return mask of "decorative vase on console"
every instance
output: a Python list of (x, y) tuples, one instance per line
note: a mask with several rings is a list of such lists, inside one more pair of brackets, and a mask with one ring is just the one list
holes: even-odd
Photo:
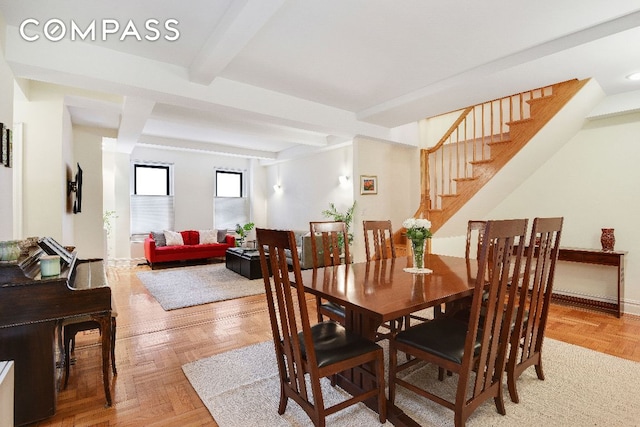
[(426, 245), (427, 239), (432, 237), (432, 234), (430, 230), (431, 224), (429, 220), (425, 219), (421, 219), (409, 218), (403, 222), (403, 227), (406, 228), (406, 236), (411, 242), (413, 265), (413, 269), (420, 270), (425, 269), (424, 261), (424, 257), (426, 250)]
[(601, 241), (603, 251), (613, 251), (615, 243), (614, 228), (602, 228)]

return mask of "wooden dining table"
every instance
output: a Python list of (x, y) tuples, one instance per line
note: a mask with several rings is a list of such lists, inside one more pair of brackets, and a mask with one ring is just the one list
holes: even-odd
[(369, 339), (374, 339), (378, 328), (382, 323), (403, 317), (424, 309), (451, 302), (472, 295), (475, 282), (476, 264), (475, 260), (468, 261), (464, 258), (431, 254), (426, 254), (424, 266), (433, 272), (426, 274), (418, 274), (404, 271), (411, 266), (409, 257), (339, 265), (302, 271), (302, 281), (306, 292), (344, 306), (346, 310), (346, 327)]
[[(382, 323), (409, 315), (424, 309), (455, 301), (473, 295), (477, 265), (475, 260), (468, 261), (464, 258), (431, 254), (426, 254), (424, 266), (432, 271), (427, 274), (418, 274), (404, 271), (412, 265), (409, 257), (339, 265), (302, 271), (302, 281), (306, 292), (344, 306), (346, 313), (346, 328), (374, 341), (378, 329)], [(352, 373), (345, 373), (338, 378), (339, 385), (347, 391), (354, 393), (364, 387), (363, 378)], [(389, 407), (388, 412), (389, 420), (395, 425), (418, 425), (396, 407)], [(368, 405), (375, 410), (375, 401)]]

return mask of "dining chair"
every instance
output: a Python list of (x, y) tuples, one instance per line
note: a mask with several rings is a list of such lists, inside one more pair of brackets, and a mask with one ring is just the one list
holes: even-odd
[[(392, 259), (396, 258), (395, 246), (393, 240), (393, 234), (392, 225), (390, 220), (363, 220), (363, 226), (365, 245), (366, 261), (368, 262), (386, 259)], [(390, 332), (377, 334), (379, 339), (387, 338), (389, 334), (392, 334), (403, 328), (403, 325), (409, 325), (411, 316), (407, 315), (398, 319), (383, 323), (381, 326)], [(418, 320), (426, 320), (423, 317)]]
[[(398, 385), (406, 388), (454, 411), (455, 427), (462, 427), (478, 405), (492, 396), (497, 410), (502, 415), (506, 414), (503, 396), (502, 385), (511, 328), (501, 326), (510, 324), (518, 297), (517, 286), (509, 286), (509, 280), (518, 280), (521, 269), (527, 225), (527, 219), (488, 221), (479, 257), (479, 271), (489, 271), (488, 275), (478, 274), (475, 283), (469, 321), (465, 322), (453, 317), (443, 317), (422, 323), (400, 332), (390, 340), (389, 353), (389, 402), (394, 405)], [(420, 361), (430, 363), (459, 375), (447, 377), (447, 381), (457, 381), (455, 397), (451, 398), (398, 377), (398, 373), (414, 365)], [(408, 353), (413, 359), (398, 366), (398, 351)], [(486, 290), (486, 298), (482, 297)]]
[[(311, 326), (306, 301), (299, 260), (296, 249), (295, 235), (292, 231), (272, 230), (258, 228), (256, 232), (276, 356), (280, 381), (280, 397), (278, 411), (280, 415), (284, 414), (289, 398), (298, 403), (316, 426), (325, 426), (327, 416), (354, 404), (372, 398), (377, 398), (377, 407), (380, 423), (386, 423), (386, 405), (383, 350), (380, 346), (346, 329), (334, 321), (321, 322)], [(357, 374), (370, 380), (371, 387), (339, 403), (325, 408), (320, 382), (323, 377), (332, 377), (336, 374), (353, 368)], [(286, 250), (292, 253), (292, 273), (288, 269)], [(269, 270), (274, 274), (269, 277)]]
[(395, 246), (393, 240), (393, 232), (391, 222), (390, 220), (364, 220), (363, 223), (366, 256), (366, 260), (370, 261), (395, 258), (396, 256)]
[[(487, 221), (483, 220), (469, 220), (467, 224), (465, 251), (465, 257), (467, 272), (467, 276), (470, 281), (475, 280), (478, 270), (479, 256), (482, 244)], [(446, 304), (444, 310), (440, 306), (434, 308), (434, 317), (447, 316), (456, 316), (461, 319), (468, 319), (471, 297), (459, 300), (453, 301)], [(472, 246), (475, 250), (472, 253)]]
[(516, 316), (507, 365), (507, 380), (509, 393), (512, 401), (518, 404), (519, 400), (516, 384), (518, 378), (529, 366), (535, 366), (537, 377), (541, 380), (545, 380), (542, 365), (542, 348), (549, 307), (552, 295), (554, 276), (563, 224), (563, 217), (555, 218), (535, 218), (533, 222), (520, 293), (519, 306)]
[[(331, 266), (338, 265), (342, 263), (349, 263), (350, 257), (348, 235), (345, 222), (339, 221), (317, 221), (315, 222), (310, 222), (310, 229), (313, 266), (317, 268), (322, 265), (325, 266)], [(344, 325), (345, 323), (345, 308), (339, 304), (316, 297), (318, 321), (322, 322), (325, 316), (328, 318)], [(320, 242), (321, 248), (317, 247)]]
[[(469, 220), (467, 226), (465, 256), (466, 260), (473, 259), (477, 259), (482, 245), (484, 232), (485, 230), (487, 221), (481, 220)], [(471, 244), (475, 239), (476, 245), (476, 249), (475, 254), (471, 254)]]

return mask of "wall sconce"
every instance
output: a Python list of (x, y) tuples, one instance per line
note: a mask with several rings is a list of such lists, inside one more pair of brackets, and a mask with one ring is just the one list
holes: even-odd
[(276, 185), (273, 185), (273, 188), (276, 193), (282, 192), (282, 186), (278, 184), (274, 184)]
[(345, 175), (341, 175), (340, 177), (339, 175), (339, 181), (341, 185), (345, 185), (348, 184), (349, 180), (349, 176)]

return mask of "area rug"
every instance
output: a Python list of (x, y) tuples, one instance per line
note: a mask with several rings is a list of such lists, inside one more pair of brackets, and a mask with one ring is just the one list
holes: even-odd
[[(521, 404), (511, 402), (505, 385), (504, 390), (507, 416), (497, 414), (492, 398), (482, 404), (467, 421), (467, 426), (563, 426), (640, 426), (640, 401), (637, 394), (637, 386), (640, 382), (640, 364), (547, 338), (545, 342), (544, 367), (546, 380), (538, 381), (533, 368), (529, 368), (517, 381)], [(309, 419), (296, 403), (290, 400), (284, 415), (278, 415), (279, 386), (272, 342), (266, 342), (231, 351), (187, 364), (181, 368), (220, 427), (247, 426), (311, 426)], [(421, 425), (430, 427), (453, 426), (453, 412), (399, 387), (396, 404)], [(361, 403), (327, 417), (327, 425), (353, 427), (380, 425), (376, 414)], [(437, 379), (437, 370), (431, 364), (417, 368), (406, 375), (412, 381), (434, 386), (448, 397), (453, 396), (456, 379), (455, 375), (440, 383)], [(328, 381), (323, 381), (323, 393), (328, 404), (343, 400), (346, 395), (341, 389), (332, 387)]]
[(224, 264), (210, 264), (212, 265), (175, 268), (157, 271), (146, 271), (137, 273), (138, 277), (143, 284), (166, 311), (181, 308), (264, 293), (264, 283), (262, 279), (250, 280), (226, 268)]

